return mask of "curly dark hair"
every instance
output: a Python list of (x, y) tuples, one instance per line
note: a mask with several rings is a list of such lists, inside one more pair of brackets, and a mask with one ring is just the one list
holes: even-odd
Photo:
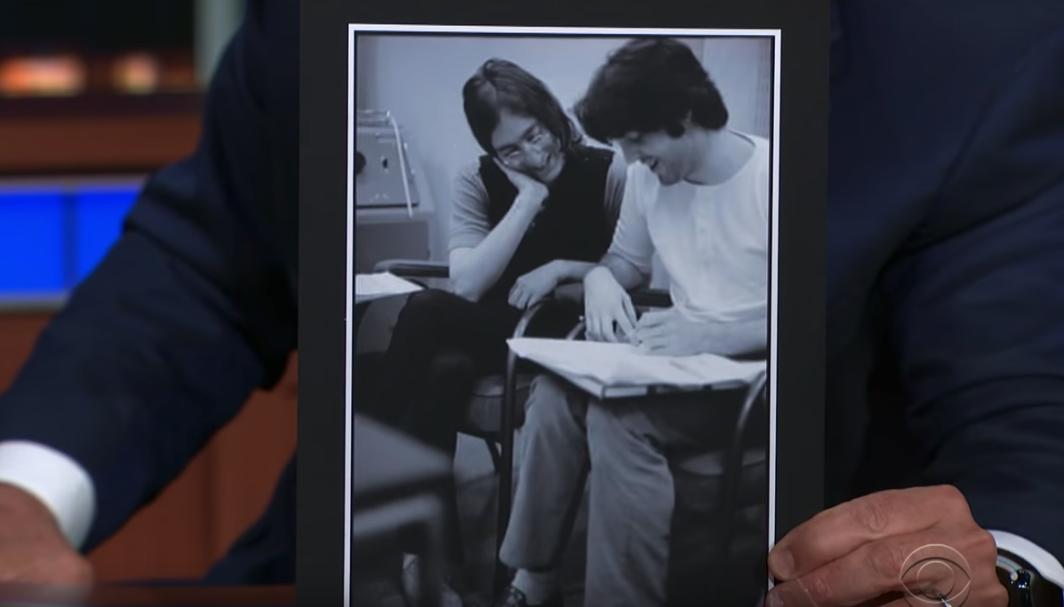
[(630, 133), (647, 133), (664, 131), (674, 138), (684, 134), (683, 121), (689, 118), (695, 124), (710, 130), (720, 130), (728, 123), (729, 114), (719, 90), (699, 60), (688, 46), (674, 39), (661, 37), (634, 39), (611, 53), (604, 64), (597, 70), (584, 97), (576, 104), (574, 112), (587, 136), (607, 144)]

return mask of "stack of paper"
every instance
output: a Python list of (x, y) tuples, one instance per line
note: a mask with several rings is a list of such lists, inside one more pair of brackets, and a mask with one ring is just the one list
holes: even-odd
[(422, 290), (421, 286), (389, 273), (385, 272), (372, 274), (360, 274), (356, 275), (355, 291), (356, 303), (360, 303), (386, 297), (402, 295)]
[(711, 354), (681, 357), (648, 355), (630, 344), (532, 338), (521, 338), (508, 340), (509, 347), (518, 356), (536, 363), (562, 376), (598, 397), (630, 396), (646, 394), (650, 388), (697, 389), (711, 387), (727, 388), (749, 384), (767, 367), (764, 361), (739, 362)]

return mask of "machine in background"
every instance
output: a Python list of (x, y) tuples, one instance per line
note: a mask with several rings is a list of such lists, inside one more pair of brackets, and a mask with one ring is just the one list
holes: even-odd
[[(433, 248), (433, 238), (436, 209), (424, 172), (410, 146), (405, 132), (390, 112), (381, 110), (357, 110), (351, 155), (352, 199), (355, 215), (355, 264), (357, 273), (371, 273), (378, 262), (388, 259), (430, 260)], [(393, 320), (403, 300), (382, 302), (373, 306), (361, 324), (357, 347), (358, 351), (379, 350), (386, 346)]]

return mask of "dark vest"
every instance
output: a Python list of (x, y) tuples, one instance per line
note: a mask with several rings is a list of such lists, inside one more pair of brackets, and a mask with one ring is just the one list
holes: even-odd
[[(543, 208), (527, 231), (499, 280), (480, 300), (489, 303), (506, 303), (510, 290), (519, 277), (553, 260), (560, 259), (591, 262), (600, 261), (612, 241), (615, 218), (605, 207), (606, 178), (613, 158), (613, 151), (579, 145), (568, 158), (564, 168), (550, 188)], [(516, 199), (517, 189), (489, 156), (482, 156), (479, 173), (488, 194), (488, 218), (492, 230), (503, 219)]]

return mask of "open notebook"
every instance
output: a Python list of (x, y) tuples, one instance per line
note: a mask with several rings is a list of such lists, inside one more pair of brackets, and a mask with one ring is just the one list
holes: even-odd
[(385, 272), (372, 274), (356, 274), (355, 292), (356, 304), (381, 298), (406, 294), (422, 290), (421, 286), (389, 273)]
[(723, 389), (748, 385), (767, 367), (764, 361), (740, 362), (709, 354), (681, 357), (647, 355), (629, 344), (534, 338), (517, 338), (508, 340), (509, 347), (518, 356), (536, 363), (563, 377), (595, 397), (603, 399), (639, 396), (658, 391), (693, 391), (711, 387)]

